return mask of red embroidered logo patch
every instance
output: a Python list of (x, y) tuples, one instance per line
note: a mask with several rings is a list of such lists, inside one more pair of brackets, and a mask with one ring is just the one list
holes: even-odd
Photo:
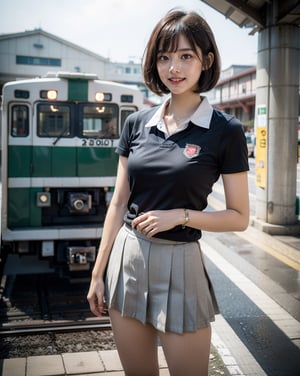
[(186, 144), (183, 154), (188, 158), (192, 158), (198, 156), (200, 152), (201, 148), (199, 145), (190, 144)]

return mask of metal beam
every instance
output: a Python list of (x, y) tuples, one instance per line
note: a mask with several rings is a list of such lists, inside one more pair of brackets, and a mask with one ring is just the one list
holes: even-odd
[(265, 21), (262, 16), (260, 12), (255, 9), (244, 2), (239, 0), (226, 0), (227, 3), (231, 5), (236, 9), (240, 11), (250, 18), (256, 25), (262, 27), (265, 25)]
[(286, 1), (282, 4), (280, 4), (280, 6), (277, 23), (289, 23), (288, 20), (292, 18), (291, 17), (295, 19), (295, 22), (298, 18), (298, 24), (299, 26), (300, 14), (300, 0), (289, 0), (291, 1)]

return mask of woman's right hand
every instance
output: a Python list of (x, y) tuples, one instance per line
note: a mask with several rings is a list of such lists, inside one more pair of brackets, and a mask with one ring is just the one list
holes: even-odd
[(87, 299), (89, 303), (91, 312), (95, 315), (99, 317), (107, 313), (108, 309), (104, 299), (104, 290), (105, 290), (103, 278), (92, 278), (90, 285), (89, 291), (87, 297)]

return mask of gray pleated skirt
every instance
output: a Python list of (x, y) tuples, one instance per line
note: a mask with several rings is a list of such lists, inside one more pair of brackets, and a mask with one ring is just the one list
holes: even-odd
[(153, 238), (149, 239), (125, 224), (120, 230), (113, 245), (106, 273), (106, 300), (109, 308), (117, 309), (125, 317), (130, 317), (138, 320), (143, 323), (151, 323), (158, 331), (180, 333), (193, 332), (200, 328), (208, 327), (219, 311), (212, 286), (204, 266), (199, 242), (184, 243)]

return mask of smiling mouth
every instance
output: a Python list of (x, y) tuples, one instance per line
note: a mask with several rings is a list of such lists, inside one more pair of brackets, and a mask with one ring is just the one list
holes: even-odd
[(185, 78), (175, 78), (173, 77), (172, 79), (172, 77), (168, 79), (171, 83), (176, 84), (181, 82), (185, 80)]

